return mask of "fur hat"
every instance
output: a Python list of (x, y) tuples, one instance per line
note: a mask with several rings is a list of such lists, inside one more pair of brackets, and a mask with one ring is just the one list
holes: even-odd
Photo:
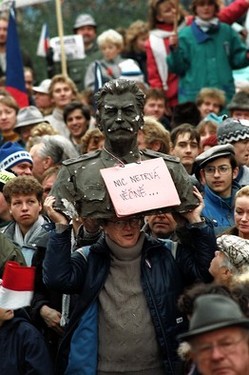
[(239, 236), (225, 234), (217, 238), (217, 241), (218, 249), (224, 253), (235, 268), (239, 268), (245, 265), (249, 265), (249, 240), (238, 237)]
[(249, 112), (249, 92), (243, 91), (238, 91), (233, 97), (227, 107), (230, 111), (238, 109), (243, 110), (248, 110)]
[(0, 169), (6, 170), (22, 162), (28, 162), (32, 164), (33, 164), (33, 162), (30, 154), (22, 147), (21, 147), (19, 143), (15, 142), (6, 142), (0, 149)]
[(185, 333), (178, 336), (179, 338), (187, 341), (196, 336), (205, 333), (217, 330), (222, 328), (234, 326), (239, 326), (247, 328), (249, 331), (249, 319), (244, 316), (239, 306), (235, 301), (228, 297), (222, 295), (212, 294), (200, 295), (202, 296), (197, 297), (194, 303), (194, 311), (192, 316), (190, 320), (189, 331)]
[(249, 139), (249, 121), (241, 119), (227, 118), (218, 126), (217, 136), (218, 138), (218, 143), (222, 145), (242, 140)]

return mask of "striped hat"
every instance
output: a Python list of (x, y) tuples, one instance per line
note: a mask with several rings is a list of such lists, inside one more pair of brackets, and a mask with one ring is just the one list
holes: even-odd
[(227, 118), (220, 124), (219, 124), (217, 133), (218, 141), (219, 145), (229, 144), (233, 142), (241, 141), (242, 140), (249, 139), (249, 121), (247, 120), (241, 119)]
[(35, 267), (30, 267), (22, 266), (16, 262), (10, 261), (6, 263), (0, 288), (0, 307), (6, 309), (18, 309), (30, 305), (33, 296), (35, 275)]
[(14, 166), (20, 163), (25, 162), (33, 163), (30, 153), (25, 150), (18, 142), (6, 142), (0, 149), (0, 169), (3, 170), (9, 169)]

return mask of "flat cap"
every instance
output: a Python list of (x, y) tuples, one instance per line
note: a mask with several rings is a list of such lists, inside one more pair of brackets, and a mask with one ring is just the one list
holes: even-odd
[(194, 172), (197, 179), (199, 180), (200, 171), (207, 163), (220, 157), (232, 155), (235, 155), (234, 148), (233, 146), (229, 144), (224, 144), (226, 145), (217, 145), (210, 148), (202, 153), (196, 157), (195, 162), (195, 168)]

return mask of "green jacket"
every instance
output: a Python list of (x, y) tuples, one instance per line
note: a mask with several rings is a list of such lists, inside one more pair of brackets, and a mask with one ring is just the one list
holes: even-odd
[(204, 33), (193, 21), (192, 25), (183, 28), (179, 33), (179, 43), (177, 48), (173, 49), (167, 60), (170, 71), (176, 73), (179, 77), (179, 81), (178, 96), (179, 102), (195, 101), (198, 93), (204, 87), (212, 87), (224, 90), (226, 95), (228, 103), (235, 92), (235, 88), (232, 70), (241, 68), (249, 65), (249, 61), (246, 55), (247, 52), (245, 44), (241, 41), (238, 35), (229, 25), (221, 23), (210, 32)]
[[(79, 92), (85, 89), (84, 83), (85, 77), (86, 72), (89, 65), (96, 60), (99, 60), (102, 56), (96, 44), (95, 43), (91, 49), (87, 51), (86, 57), (84, 59), (70, 60), (67, 61), (67, 68), (68, 76), (73, 80), (77, 87), (79, 91)], [(61, 65), (59, 62), (55, 62), (55, 72), (56, 74), (61, 73)]]
[(6, 237), (3, 233), (0, 232), (0, 277), (2, 277), (5, 264), (8, 261), (15, 261), (22, 265), (26, 265), (25, 259), (24, 258), (20, 249), (16, 246), (8, 239)]

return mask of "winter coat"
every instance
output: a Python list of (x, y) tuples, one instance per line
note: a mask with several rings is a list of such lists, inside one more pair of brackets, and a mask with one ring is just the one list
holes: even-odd
[[(160, 67), (158, 66), (166, 63), (164, 55), (163, 53), (161, 59), (161, 64), (158, 65), (154, 54), (157, 51), (153, 51), (149, 38), (146, 43), (147, 68), (148, 78), (148, 82), (151, 88), (157, 88), (164, 89), (166, 97), (168, 100), (170, 106), (173, 107), (178, 104), (178, 79), (177, 75), (171, 72), (168, 72), (168, 78), (166, 83), (167, 89), (164, 87), (165, 85), (161, 78), (159, 71)], [(162, 36), (164, 32), (173, 32), (173, 25), (167, 25), (157, 24), (157, 31), (162, 31)], [(171, 53), (170, 52), (169, 47), (169, 37), (163, 37), (159, 38), (159, 39), (163, 39), (164, 46), (167, 54)], [(161, 51), (157, 53), (161, 55)]]
[(232, 192), (231, 199), (232, 204), (230, 206), (225, 199), (218, 195), (214, 192), (205, 184), (204, 191), (204, 198), (205, 208), (203, 209), (202, 214), (213, 222), (215, 226), (215, 230), (216, 234), (222, 233), (223, 232), (230, 228), (234, 225), (234, 199), (236, 192), (240, 189), (240, 185), (233, 180), (232, 188)]
[(178, 99), (180, 103), (190, 101), (195, 101), (198, 93), (204, 87), (215, 87), (225, 91), (228, 103), (231, 99), (235, 92), (235, 88), (232, 70), (244, 67), (249, 64), (246, 47), (237, 34), (228, 24), (220, 23), (209, 32), (205, 33), (193, 22), (191, 26), (184, 27), (179, 33), (179, 40), (178, 47), (173, 49), (167, 59), (167, 61), (170, 71), (178, 75), (179, 77)]
[[(46, 248), (48, 239), (48, 234), (46, 230), (41, 226), (35, 230), (29, 238), (28, 243), (23, 244), (23, 246), (22, 246), (14, 241), (15, 227), (17, 225), (15, 221), (11, 221), (4, 229), (3, 231), (4, 235), (16, 245), (21, 251), (23, 255), (25, 252), (31, 250), (35, 255), (36, 250), (40, 247)], [(44, 220), (44, 224), (48, 223), (50, 222), (48, 218), (44, 216), (43, 215)]]
[[(22, 316), (16, 316), (12, 319), (4, 323), (0, 328), (0, 350), (1, 354), (0, 367), (0, 375), (52, 375), (53, 373), (51, 362), (46, 345), (42, 336), (38, 330), (31, 324), (26, 315), (22, 311)], [(16, 314), (20, 314), (20, 310), (18, 310)]]
[(4, 234), (0, 232), (0, 279), (2, 276), (5, 264), (8, 261), (13, 261), (17, 262), (22, 265), (26, 265), (26, 263), (23, 255), (18, 246), (15, 246)]
[[(98, 318), (97, 314), (98, 306), (98, 296), (108, 276), (110, 265), (110, 252), (103, 235), (95, 245), (91, 246), (87, 260), (85, 253), (81, 254), (78, 250), (71, 255), (70, 248), (70, 237), (71, 229), (69, 228), (61, 233), (51, 232), (50, 238), (44, 262), (44, 281), (47, 286), (65, 293), (79, 293), (79, 300), (68, 324), (67, 331), (59, 349), (57, 373), (62, 375), (67, 367), (70, 344), (72, 349), (70, 353), (70, 364), (74, 369), (74, 373), (88, 375), (95, 375), (97, 370), (97, 357), (98, 341), (97, 334)], [(208, 271), (210, 262), (213, 257), (216, 246), (216, 241), (213, 228), (205, 223), (200, 223), (195, 225), (191, 225), (189, 229), (192, 233), (194, 244), (193, 248), (184, 248), (178, 245), (175, 257), (162, 241), (155, 240), (147, 235), (144, 241), (141, 258), (141, 283), (151, 316), (161, 352), (167, 375), (180, 375), (179, 368), (179, 359), (176, 352), (177, 348), (176, 336), (181, 332), (187, 329), (187, 319), (181, 315), (177, 309), (176, 303), (179, 296), (187, 285), (197, 281), (210, 281), (211, 276)], [(77, 352), (78, 359), (73, 358)]]
[[(119, 56), (117, 56), (114, 60), (108, 61), (104, 59), (102, 59), (98, 60), (98, 61), (101, 71), (103, 82), (103, 84), (113, 79), (119, 78), (121, 74), (121, 69), (118, 64), (125, 60), (123, 59)], [(94, 90), (95, 86), (95, 62), (92, 62), (88, 67), (85, 76), (84, 84), (86, 88), (93, 90)]]

